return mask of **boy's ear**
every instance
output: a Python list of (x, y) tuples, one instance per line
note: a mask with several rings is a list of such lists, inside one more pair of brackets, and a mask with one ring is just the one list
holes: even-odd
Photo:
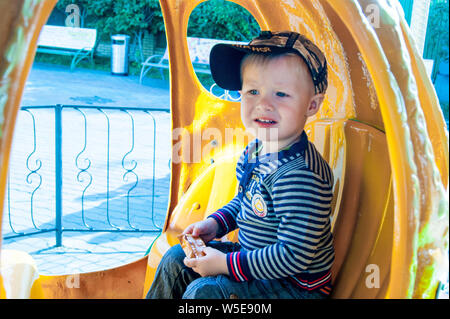
[(324, 94), (320, 93), (313, 96), (310, 101), (306, 114), (307, 117), (310, 117), (316, 114), (320, 108), (321, 105), (324, 99)]

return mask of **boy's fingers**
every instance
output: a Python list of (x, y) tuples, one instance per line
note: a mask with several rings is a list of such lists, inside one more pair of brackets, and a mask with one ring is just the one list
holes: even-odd
[(192, 231), (192, 235), (195, 236), (200, 236), (202, 234), (203, 230), (202, 228), (197, 225), (197, 226), (194, 227)]
[(193, 226), (191, 225), (189, 226), (184, 230), (182, 234), (185, 235), (183, 234), (188, 234), (192, 233)]
[(184, 260), (184, 264), (188, 267), (192, 268), (196, 266), (196, 259), (194, 258), (189, 258), (185, 257)]
[(206, 255), (210, 254), (210, 253), (215, 251), (217, 249), (215, 249), (211, 247), (208, 246), (204, 248), (203, 251)]

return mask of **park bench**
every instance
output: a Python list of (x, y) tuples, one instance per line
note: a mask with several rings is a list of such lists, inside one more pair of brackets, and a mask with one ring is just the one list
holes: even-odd
[[(211, 48), (218, 43), (248, 44), (243, 42), (213, 39), (191, 37), (187, 37), (188, 48), (191, 61), (193, 65), (195, 72), (198, 73), (210, 74), (209, 63), (209, 56)], [(145, 74), (153, 68), (159, 68), (162, 77), (164, 80), (164, 75), (163, 70), (169, 68), (169, 60), (168, 49), (166, 48), (164, 55), (153, 55), (147, 58), (142, 64), (140, 79), (141, 84)]]
[(52, 54), (67, 55), (73, 56), (71, 64), (71, 71), (75, 68), (76, 64), (85, 58), (89, 58), (93, 64), (93, 56), (97, 41), (97, 30), (88, 28), (69, 27), (48, 25), (44, 25), (39, 37), (37, 52)]

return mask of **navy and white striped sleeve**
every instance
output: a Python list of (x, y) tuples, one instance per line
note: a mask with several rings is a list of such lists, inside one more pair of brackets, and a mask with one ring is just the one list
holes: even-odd
[(329, 217), (332, 198), (332, 183), (325, 180), (315, 173), (307, 169), (300, 169), (287, 172), (278, 178), (274, 183), (272, 189), (273, 208), (280, 221), (277, 233), (277, 242), (262, 248), (250, 251), (242, 251), (227, 254), (227, 262), (230, 276), (238, 281), (246, 281), (252, 279), (268, 279), (281, 278), (300, 273), (306, 271), (313, 260), (315, 264), (323, 262), (323, 266), (327, 268), (330, 258), (330, 252), (326, 250), (322, 251), (318, 248), (330, 236), (326, 236), (329, 232)]
[(219, 238), (236, 229), (237, 227), (236, 219), (238, 214), (240, 210), (241, 204), (240, 199), (237, 194), (234, 198), (223, 207), (207, 217), (212, 218), (218, 222), (219, 228), (216, 237)]
[[(219, 226), (219, 229), (216, 237), (219, 238), (236, 229), (237, 227), (236, 219), (239, 212), (241, 208), (241, 201), (237, 193), (233, 199), (224, 206), (218, 210), (214, 213), (208, 216), (208, 218), (212, 218), (216, 220)], [(248, 145), (241, 155), (237, 163), (236, 170), (236, 176), (239, 183), (243, 173), (243, 166), (245, 154), (248, 150)]]

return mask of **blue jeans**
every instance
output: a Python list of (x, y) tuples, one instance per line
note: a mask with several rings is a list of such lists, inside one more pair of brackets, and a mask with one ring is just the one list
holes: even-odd
[[(231, 298), (248, 299), (254, 298), (267, 299), (275, 298), (278, 299), (324, 299), (328, 297), (319, 292), (307, 291), (298, 287), (287, 279), (259, 280), (253, 280), (245, 282), (237, 282), (225, 275), (202, 277), (190, 268), (185, 266), (183, 262), (185, 254), (180, 245), (175, 245), (169, 249), (162, 259), (159, 265), (152, 285), (146, 296), (147, 299), (156, 299), (160, 298), (167, 299), (227, 299)], [(236, 243), (226, 242), (213, 242), (206, 244), (225, 253), (237, 251), (241, 249), (240, 245)]]

